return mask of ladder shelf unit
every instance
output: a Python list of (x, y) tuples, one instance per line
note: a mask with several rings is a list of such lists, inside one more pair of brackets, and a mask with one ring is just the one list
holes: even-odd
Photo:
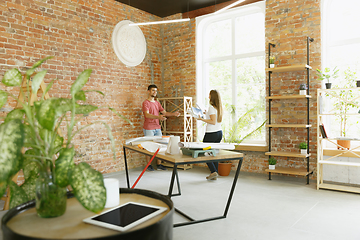
[[(310, 136), (310, 114), (309, 99), (311, 98), (310, 93), (310, 71), (312, 68), (310, 65), (310, 55), (309, 48), (310, 42), (313, 42), (314, 38), (307, 37), (307, 63), (289, 66), (283, 66), (270, 68), (270, 66), (264, 70), (268, 73), (268, 95), (265, 100), (268, 100), (269, 109), (268, 107), (268, 124), (266, 125), (269, 129), (268, 142), (269, 150), (264, 154), (269, 156), (269, 159), (272, 156), (276, 156), (294, 158), (301, 158), (306, 159), (306, 166), (298, 168), (277, 167), (273, 170), (269, 169), (264, 170), (269, 173), (269, 180), (271, 180), (271, 173), (304, 176), (307, 178), (307, 184), (309, 184), (309, 176), (312, 172), (309, 166), (309, 158), (311, 155), (309, 152), (309, 146), (307, 150), (307, 154), (301, 154), (300, 152), (284, 151), (273, 151), (271, 142), (272, 140), (272, 128), (305, 128), (307, 132), (307, 145), (310, 146), (309, 142)], [(306, 100), (306, 109), (307, 115), (306, 124), (275, 124), (271, 122), (271, 105), (274, 100), (278, 101), (285, 100)], [(272, 95), (271, 77), (273, 73), (295, 72), (294, 71), (307, 71), (307, 90), (306, 95), (293, 94), (287, 95)], [(275, 44), (269, 42), (268, 47), (269, 60), (271, 54), (271, 47), (275, 47)]]
[[(360, 193), (360, 187), (350, 183), (338, 183), (330, 181), (325, 183), (324, 178), (324, 165), (330, 165), (334, 166), (333, 169), (339, 169), (339, 167), (346, 167), (353, 168), (360, 167), (360, 161), (355, 162), (340, 160), (339, 157), (356, 158), (360, 158), (360, 144), (353, 144), (349, 149), (345, 149), (338, 145), (337, 140), (349, 140), (360, 143), (360, 138), (344, 138), (333, 136), (329, 137), (326, 132), (324, 137), (320, 128), (320, 125), (324, 124), (325, 119), (323, 118), (330, 116), (336, 116), (343, 115), (351, 117), (359, 117), (360, 113), (350, 113), (342, 114), (333, 109), (325, 112), (319, 106), (317, 114), (317, 120), (318, 124), (317, 129), (317, 144), (318, 148), (317, 155), (317, 189), (325, 189), (349, 192)], [(360, 108), (360, 88), (349, 88), (343, 89), (337, 88), (339, 89), (317, 89), (317, 100), (319, 103), (321, 98), (331, 96), (336, 98), (343, 103), (348, 103)], [(340, 97), (336, 97), (335, 94), (339, 91), (351, 91), (353, 95), (353, 99), (344, 99)], [(325, 149), (325, 145), (327, 142), (338, 147), (340, 149)], [(329, 158), (324, 158), (324, 152), (329, 154)], [(341, 170), (339, 170), (341, 174)]]

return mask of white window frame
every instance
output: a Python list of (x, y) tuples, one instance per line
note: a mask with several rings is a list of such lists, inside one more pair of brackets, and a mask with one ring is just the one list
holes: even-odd
[[(236, 80), (237, 77), (236, 60), (242, 58), (257, 57), (259, 56), (266, 57), (265, 46), (263, 51), (241, 54), (235, 54), (236, 49), (235, 46), (235, 26), (236, 28), (235, 19), (238, 17), (261, 12), (265, 15), (266, 6), (265, 1), (261, 1), (255, 3), (228, 10), (220, 14), (210, 14), (199, 17), (196, 18), (196, 102), (204, 106), (208, 104), (203, 101), (208, 98), (209, 91), (211, 90), (207, 84), (204, 84), (204, 78), (206, 75), (206, 71), (205, 64), (219, 61), (228, 60), (232, 60), (232, 96), (236, 96)], [(232, 52), (231, 56), (225, 56), (203, 59), (205, 47), (203, 36), (205, 35), (206, 28), (211, 24), (222, 20), (227, 20), (231, 18), (232, 24)], [(247, 145), (251, 144), (262, 145), (266, 145), (266, 138), (261, 141), (245, 143)], [(201, 132), (202, 125), (201, 121), (197, 121), (197, 126), (198, 136), (205, 134)], [(236, 97), (232, 98), (232, 104), (236, 106)], [(264, 70), (265, 68), (265, 62), (264, 64)]]

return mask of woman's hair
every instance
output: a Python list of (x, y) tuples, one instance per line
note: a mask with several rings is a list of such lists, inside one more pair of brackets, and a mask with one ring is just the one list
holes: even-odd
[(222, 120), (223, 111), (221, 99), (220, 95), (217, 90), (211, 90), (210, 93), (210, 103), (217, 111), (217, 122), (221, 122)]

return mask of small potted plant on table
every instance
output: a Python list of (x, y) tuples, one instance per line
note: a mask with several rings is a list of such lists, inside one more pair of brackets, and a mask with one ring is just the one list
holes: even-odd
[(277, 162), (277, 161), (274, 157), (270, 157), (268, 160), (269, 165), (269, 169), (271, 170), (275, 170), (275, 166)]

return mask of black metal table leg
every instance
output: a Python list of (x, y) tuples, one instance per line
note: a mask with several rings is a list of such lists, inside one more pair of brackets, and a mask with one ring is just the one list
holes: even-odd
[(240, 158), (236, 172), (234, 178), (230, 193), (228, 199), (226, 207), (224, 213), (224, 217), (226, 217), (228, 212), (233, 195), (236, 185), (240, 171), (242, 165), (243, 159), (244, 158)]
[[(168, 195), (171, 199), (172, 196), (177, 196), (181, 195), (180, 185), (179, 180), (177, 168), (177, 164), (174, 164), (172, 175), (169, 188)], [(172, 194), (174, 183), (175, 178), (176, 178), (178, 187), (178, 193), (176, 194)]]
[(128, 169), (126, 155), (126, 151), (125, 147), (123, 147), (124, 155), (125, 169), (126, 173), (127, 187), (130, 188), (130, 182), (129, 178)]
[[(178, 227), (185, 226), (194, 224), (201, 223), (209, 221), (217, 220), (226, 218), (235, 189), (238, 178), (243, 160), (243, 158), (242, 156), (239, 160), (239, 162), (234, 178), (232, 186), (230, 192), (227, 202), (224, 212), (225, 213), (221, 216), (204, 219), (199, 220), (195, 220), (184, 213), (177, 209), (174, 210), (191, 221), (188, 222), (179, 223), (172, 225), (175, 227), (173, 228)], [(174, 178), (174, 176), (172, 179), (173, 182)]]

